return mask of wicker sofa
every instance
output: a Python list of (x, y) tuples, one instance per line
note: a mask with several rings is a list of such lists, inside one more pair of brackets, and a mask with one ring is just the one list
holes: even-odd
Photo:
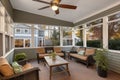
[(65, 58), (65, 54), (62, 50), (61, 47), (41, 47), (37, 49), (37, 60), (39, 64), (41, 62), (39, 61), (44, 61), (44, 56), (49, 56), (50, 54), (48, 53), (52, 52), (56, 52), (57, 55), (62, 57)]
[(23, 66), (22, 67), (23, 71), (19, 73), (14, 73), (14, 71), (12, 67), (5, 58), (1, 57), (0, 58), (0, 80), (39, 80), (39, 68), (37, 67), (32, 67), (30, 63), (28, 63)]
[[(93, 56), (95, 53), (95, 49), (93, 48), (78, 48), (78, 50), (73, 52), (71, 51), (69, 55), (71, 60), (73, 58), (79, 60), (80, 62), (85, 63), (87, 67), (90, 65), (95, 63), (95, 59), (94, 61)], [(84, 54), (82, 55), (78, 54), (78, 51), (80, 51), (83, 50), (84, 52)]]

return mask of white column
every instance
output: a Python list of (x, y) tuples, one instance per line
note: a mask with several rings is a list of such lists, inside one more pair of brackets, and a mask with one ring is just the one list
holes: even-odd
[(3, 32), (2, 39), (3, 43), (2, 41), (3, 45), (2, 43), (3, 47), (3, 55), (7, 54), (6, 53), (5, 44), (5, 9), (3, 7), (3, 15), (4, 13), (2, 20), (1, 20), (3, 24), (2, 25)]
[(83, 24), (83, 47), (87, 47), (87, 43), (86, 36), (86, 24)]
[(73, 42), (72, 40), (72, 46), (75, 46), (75, 31), (73, 27), (72, 32), (72, 38)]
[(31, 28), (31, 47), (34, 47), (34, 25), (32, 25)]
[(108, 17), (103, 17), (103, 48), (108, 49)]
[(63, 46), (63, 27), (60, 27), (60, 46)]

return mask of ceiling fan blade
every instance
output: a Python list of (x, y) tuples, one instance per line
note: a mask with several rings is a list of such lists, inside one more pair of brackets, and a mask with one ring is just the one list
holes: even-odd
[(32, 0), (35, 1), (47, 4), (52, 4), (50, 3), (45, 1), (39, 0)]
[(58, 9), (54, 12), (57, 14), (59, 14), (59, 9)]
[(59, 4), (58, 6), (62, 8), (72, 9), (76, 9), (77, 7), (77, 6), (64, 4)]
[(38, 10), (42, 10), (50, 7), (51, 6), (47, 6), (43, 7), (38, 9)]

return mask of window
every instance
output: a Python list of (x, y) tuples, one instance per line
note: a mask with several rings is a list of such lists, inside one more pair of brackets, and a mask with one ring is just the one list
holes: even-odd
[[(87, 39), (87, 46), (90, 47), (94, 47), (98, 48), (102, 47), (102, 29), (103, 25), (101, 24), (102, 20), (100, 19), (101, 20), (97, 20), (94, 22), (91, 23), (96, 23), (98, 24), (87, 26), (88, 27), (86, 35)], [(98, 22), (96, 22), (96, 21), (97, 21)]]
[(24, 32), (25, 33), (29, 34), (27, 33), (29, 33), (29, 29), (25, 29)]
[(83, 30), (81, 25), (80, 27), (76, 28), (75, 31), (75, 37), (74, 35), (75, 45), (78, 46), (83, 46)]
[(45, 35), (44, 38), (44, 45), (49, 46), (59, 46), (60, 44), (60, 31), (59, 27), (53, 26), (48, 26), (46, 27), (47, 29), (43, 31), (45, 31), (44, 34)]
[(7, 53), (10, 49), (9, 40), (9, 36), (6, 35), (5, 38), (5, 52)]
[(25, 47), (30, 47), (30, 39), (25, 39)]
[(24, 40), (22, 39), (15, 39), (15, 47), (24, 47)]
[(116, 50), (120, 50), (120, 21), (115, 21), (117, 22), (112, 22), (107, 25), (109, 25), (108, 29), (109, 27), (108, 31), (109, 37), (108, 35), (109, 43), (109, 49)]
[(73, 45), (72, 44), (73, 41), (72, 40), (72, 28), (70, 27), (63, 27), (63, 46)]
[(15, 39), (15, 47), (30, 47), (30, 39)]
[(21, 29), (17, 28), (15, 29), (15, 33), (21, 33)]

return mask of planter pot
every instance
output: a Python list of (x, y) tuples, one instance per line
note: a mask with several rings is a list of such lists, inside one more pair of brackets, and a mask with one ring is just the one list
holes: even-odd
[(101, 77), (106, 78), (107, 76), (107, 70), (104, 70), (100, 67), (98, 67), (97, 70), (98, 75)]

